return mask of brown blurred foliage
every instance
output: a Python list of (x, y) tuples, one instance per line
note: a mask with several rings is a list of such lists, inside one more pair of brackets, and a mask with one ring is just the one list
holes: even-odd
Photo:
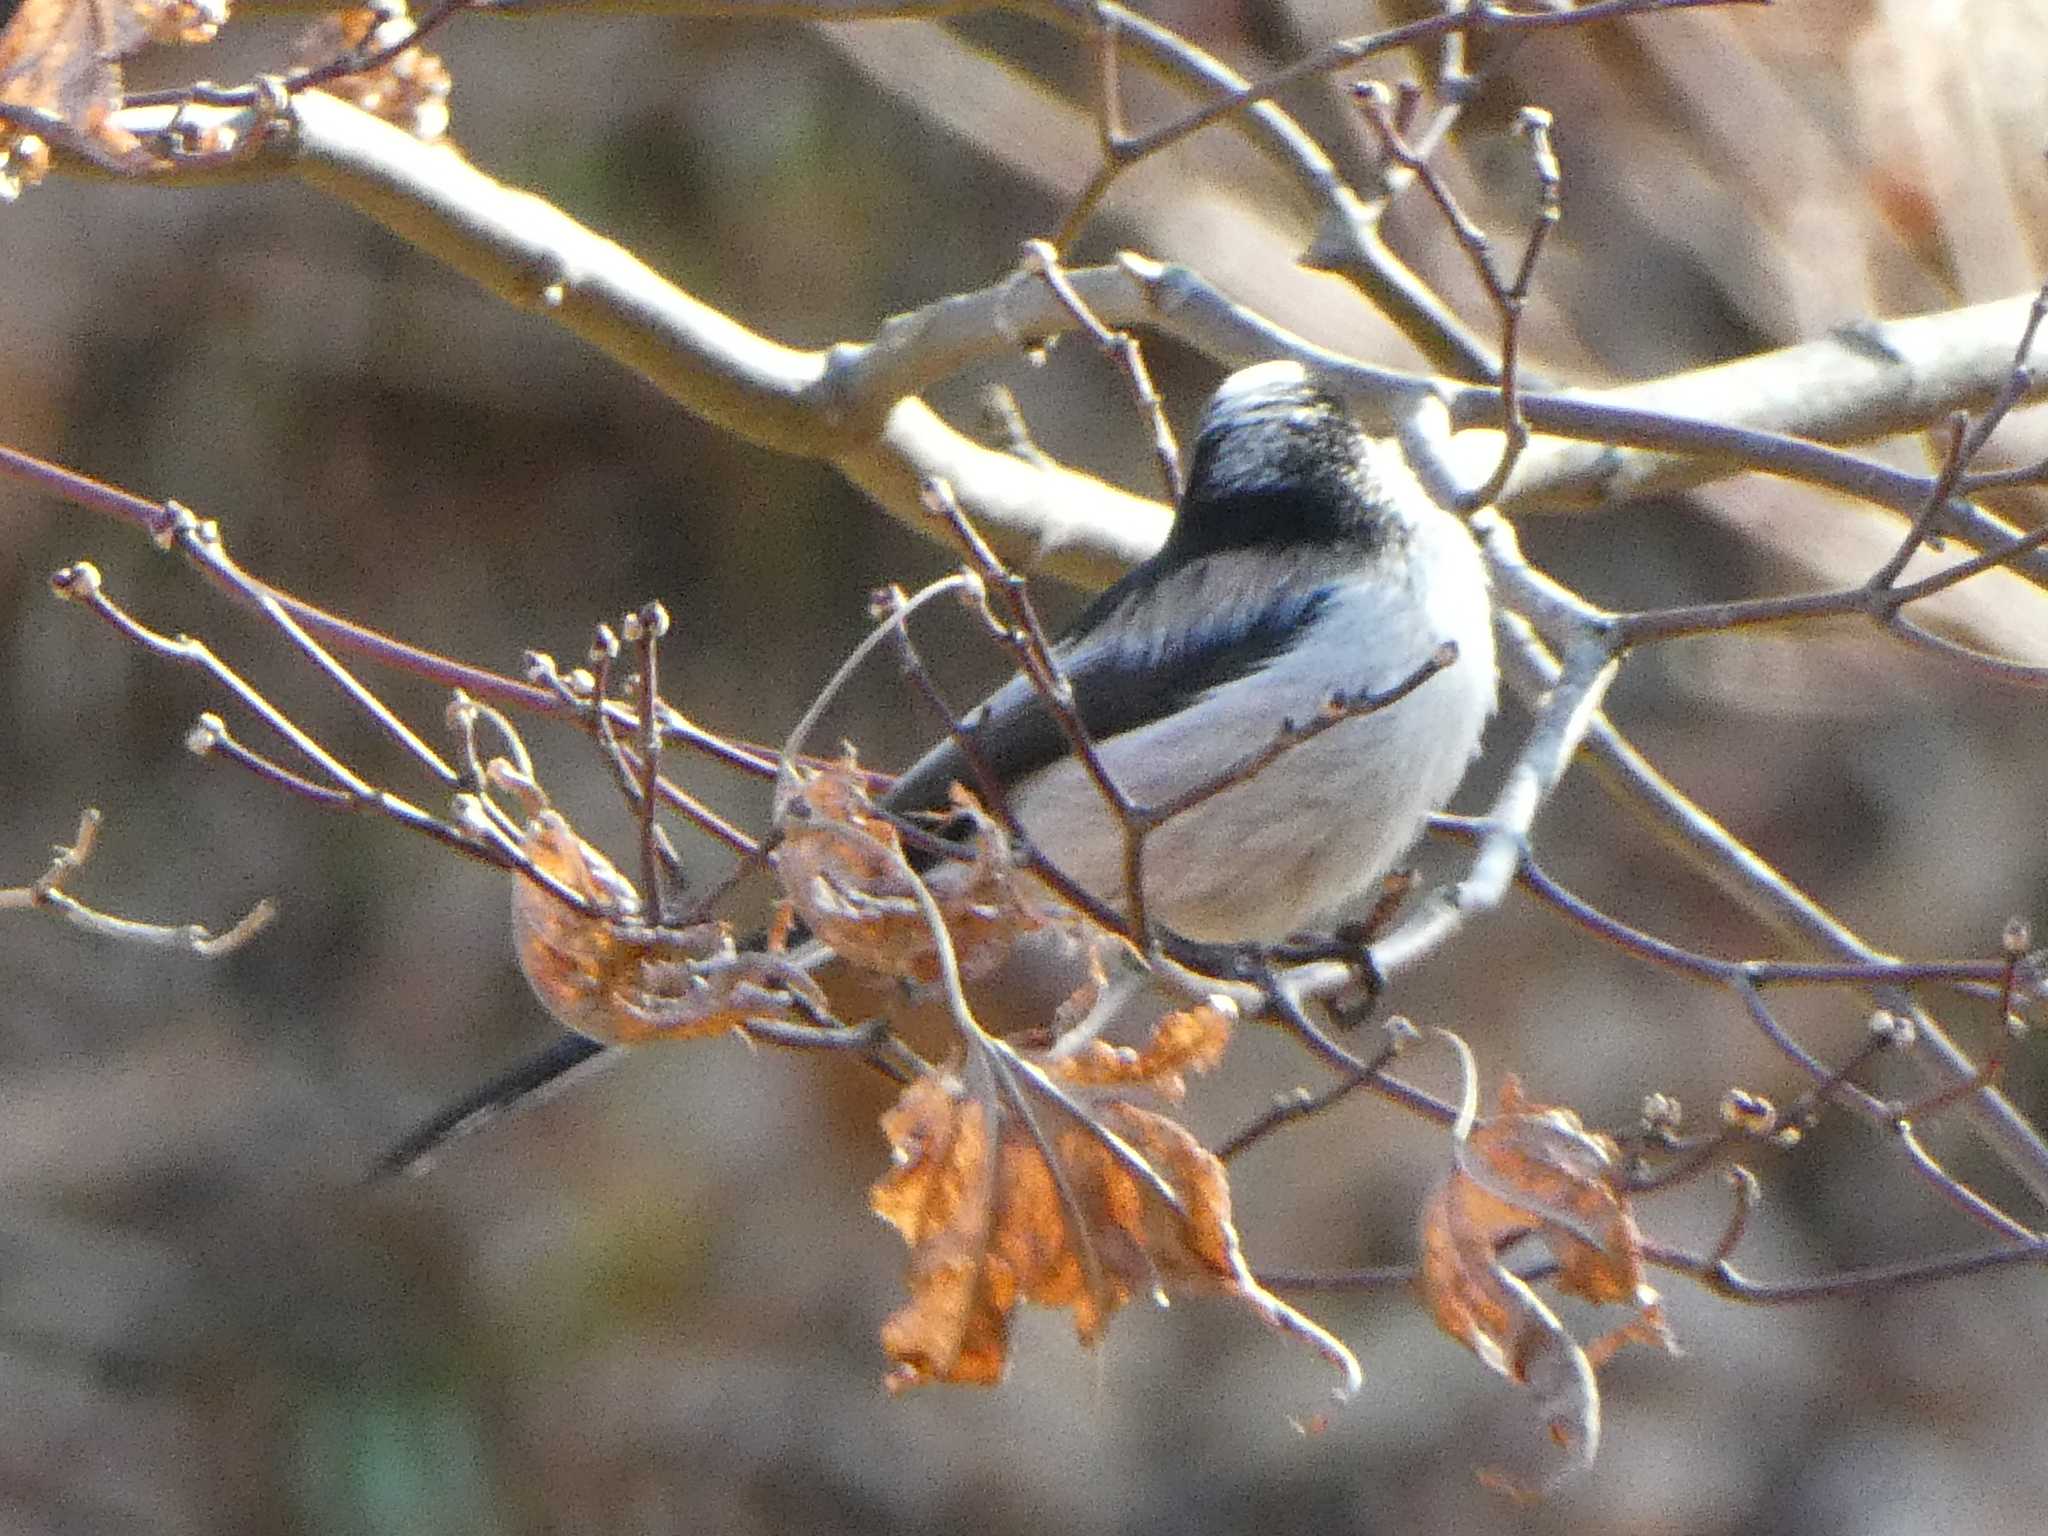
[[(268, 641), (133, 538), (11, 487), (0, 491), (3, 881), (32, 878), (90, 801), (116, 829), (90, 872), (101, 905), (226, 922), (269, 893), (283, 914), (262, 940), (221, 967), (18, 921), (1, 931), (0, 1524), (26, 1532), (586, 1532), (1316, 1528), (2031, 1533), (2048, 1498), (2048, 1425), (2036, 1410), (2041, 1276), (2019, 1271), (1853, 1306), (1744, 1310), (1673, 1282), (1665, 1306), (1689, 1359), (1624, 1354), (1607, 1368), (1601, 1469), (1533, 1512), (1503, 1506), (1468, 1476), (1527, 1411), (1402, 1297), (1328, 1301), (1316, 1311), (1364, 1360), (1372, 1387), (1306, 1442), (1286, 1422), (1324, 1370), (1213, 1302), (1124, 1319), (1094, 1371), (1046, 1318), (1002, 1392), (880, 1395), (875, 1327), (900, 1301), (902, 1249), (859, 1200), (885, 1162), (886, 1085), (854, 1070), (713, 1041), (657, 1052), (466, 1144), (425, 1181), (365, 1192), (356, 1177), (395, 1131), (553, 1029), (507, 962), (502, 879), (367, 823), (323, 817), (183, 753), (180, 737), (210, 696), (48, 603), (46, 572), (88, 553), (157, 612), (219, 640), (319, 727), (355, 729)], [(659, 595), (677, 617), (669, 684), (708, 724), (774, 740), (865, 625), (865, 593), (945, 564), (814, 465), (772, 458), (702, 427), (538, 318), (513, 312), (304, 188), (264, 184), (165, 191), (53, 179), (0, 216), (0, 438), (223, 519), (245, 561), (295, 591), (426, 644), (509, 669), (527, 646), (579, 651), (592, 623)], [(1485, 94), (1449, 163), (1482, 212), (1513, 226), (1524, 167), (1487, 134), (1527, 101), (1554, 111), (1569, 190), (1529, 323), (1532, 358), (1571, 382), (1651, 375), (1890, 314), (2031, 288), (2043, 255), (2048, 16), (2036, 0), (1814, 0), (1531, 42)], [(454, 133), (480, 165), (562, 204), (733, 314), (803, 344), (870, 335), (880, 317), (1002, 274), (1086, 170), (1087, 136), (990, 65), (1000, 55), (1082, 82), (1086, 52), (1003, 16), (943, 29), (583, 16), (460, 25), (437, 48), (463, 86)], [(2035, 801), (2048, 724), (2008, 693), (1851, 634), (1696, 641), (1633, 668), (1613, 707), (1692, 794), (1882, 945), (1979, 954), (2048, 887)], [(1730, 1080), (1794, 1086), (1736, 1008), (1590, 945), (1515, 904), (1394, 999), (1603, 1125), (1626, 1123), (1650, 1088), (1708, 1104)], [(1742, 481), (1689, 500), (1523, 524), (1531, 551), (1604, 602), (1674, 602), (1782, 589), (1815, 558), (1865, 566), (1884, 541), (1860, 514), (1798, 489)], [(1244, 1244), (1257, 1261), (1298, 1268), (1407, 1261), (1443, 1135), (1361, 1099), (1232, 1168)], [(1265, 166), (1213, 131), (1134, 180), (1098, 236), (1192, 261), (1288, 317), (1330, 304), (1331, 281), (1289, 268), (1309, 232)], [(1829, 1123), (1760, 1170), (1770, 1195), (1750, 1227), (1759, 1270), (1801, 1272), (1949, 1246), (1970, 1229), (1875, 1157), (1867, 1134)], [(1575, 784), (1542, 823), (1557, 874), (1644, 924), (1730, 954), (1771, 942)], [(975, 385), (999, 372), (1049, 450), (1146, 487), (1150, 453), (1108, 368), (1071, 345), (939, 392), (963, 419)], [(1180, 3), (1157, 15), (1249, 67), (1361, 25), (1358, 7)], [(1294, 1052), (1249, 1033), (1185, 1117), (1210, 1142), (1300, 1080)], [(583, 836), (629, 847), (601, 772), (573, 733), (534, 732), (553, 790)], [(881, 680), (837, 727), (907, 763), (930, 728)], [(1471, 282), (1423, 207), (1398, 205), (1389, 238), (1471, 315)], [(303, 15), (229, 27), (205, 71), (231, 80), (284, 55)], [(1817, 1049), (1853, 1050), (1864, 1022), (1837, 1001), (1787, 1010)], [(1709, 1244), (1726, 1216), (1717, 1190), (1660, 1202), (1659, 1225)], [(700, 768), (692, 787), (758, 826), (766, 789)], [(1153, 369), (1183, 421), (1208, 372), (1162, 345)], [(932, 659), (973, 686), (1002, 667), (976, 640)], [(189, 79), (178, 49), (130, 65), (131, 84)], [(1412, 363), (1392, 332), (1361, 323), (1357, 351)], [(2018, 1060), (2011, 1088), (2041, 1118), (2042, 1074)], [(2039, 419), (2023, 414), (2003, 450), (2038, 455)], [(1945, 1151), (1995, 1191), (2000, 1179), (1959, 1139)], [(431, 720), (443, 701), (398, 684), (394, 699)]]

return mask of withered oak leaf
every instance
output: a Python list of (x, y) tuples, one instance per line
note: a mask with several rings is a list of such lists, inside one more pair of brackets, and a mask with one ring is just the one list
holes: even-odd
[[(974, 1092), (960, 1071), (936, 1071), (911, 1084), (882, 1121), (895, 1164), (871, 1189), (871, 1204), (907, 1241), (909, 1301), (883, 1324), (882, 1343), (895, 1366), (886, 1380), (892, 1391), (929, 1383), (992, 1385), (1008, 1365), (1011, 1321), (1019, 1303), (1068, 1309), (1084, 1345), (1097, 1343), (1112, 1316), (1135, 1296), (1217, 1295), (1247, 1306), (1267, 1325), (1308, 1340), (1341, 1374), (1340, 1398), (1352, 1395), (1360, 1384), (1356, 1360), (1339, 1341), (1259, 1285), (1246, 1264), (1234, 1225), (1225, 1167), (1176, 1121), (1116, 1097), (1090, 1097), (1084, 1107), (1039, 1096), (1029, 1117), (996, 1092)], [(1147, 1048), (1130, 1056), (1120, 1084), (1165, 1086), (1180, 1070), (1219, 1053), (1228, 1022), (1214, 1009), (1169, 1018)], [(1033, 1056), (1045, 1077), (1084, 1096), (1097, 1069)]]
[(928, 893), (942, 919), (946, 938), (963, 976), (982, 975), (1001, 963), (1022, 936), (1046, 925), (1056, 904), (1018, 867), (1002, 830), (963, 789), (954, 789), (954, 819), (969, 826), (967, 859), (940, 859), (921, 874), (912, 867), (897, 828), (870, 800), (864, 775), (850, 756), (821, 768), (800, 770), (800, 780), (783, 801), (778, 820), (781, 836), (771, 858), (791, 910), (810, 932), (855, 966), (888, 976), (929, 983), (940, 975), (939, 938), (918, 893)]
[[(1597, 1368), (1628, 1342), (1643, 1342), (1676, 1352), (1654, 1289), (1645, 1280), (1642, 1240), (1627, 1198), (1615, 1185), (1618, 1152), (1611, 1139), (1588, 1131), (1572, 1110), (1532, 1103), (1511, 1076), (1501, 1090), (1499, 1111), (1456, 1141), (1452, 1168), (1427, 1201), (1421, 1216), (1421, 1293), (1438, 1326), (1501, 1376), (1529, 1390), (1564, 1461), (1554, 1472), (1531, 1485), (1496, 1469), (1481, 1472), (1482, 1481), (1518, 1497), (1537, 1496), (1593, 1463), (1601, 1430)], [(1638, 1316), (1582, 1347), (1533, 1288), (1506, 1266), (1503, 1250), (1534, 1231), (1558, 1259), (1557, 1289), (1589, 1301), (1632, 1306)]]
[[(34, 109), (57, 119), (114, 162), (134, 155), (139, 141), (111, 121), (123, 93), (120, 61), (150, 42), (202, 43), (211, 39), (227, 16), (226, 0), (23, 0), (0, 33), (0, 103)], [(0, 125), (0, 201), (12, 198), (47, 172), (50, 149), (36, 133)]]
[(615, 1045), (721, 1036), (753, 1019), (789, 1020), (797, 1015), (790, 994), (799, 993), (821, 1007), (824, 999), (814, 983), (773, 954), (741, 951), (724, 923), (708, 922), (681, 929), (652, 930), (643, 922), (640, 896), (604, 854), (581, 839), (560, 812), (542, 809), (529, 823), (521, 845), (535, 865), (598, 910), (581, 912), (530, 879), (514, 878), (511, 909), (515, 953), (532, 991), (558, 1022), (574, 1032)]

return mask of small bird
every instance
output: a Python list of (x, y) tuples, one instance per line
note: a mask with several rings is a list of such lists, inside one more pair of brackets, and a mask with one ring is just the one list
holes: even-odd
[[(1172, 529), (1163, 547), (1090, 603), (1053, 646), (1082, 721), (1116, 784), (1137, 805), (1157, 805), (1225, 778), (1236, 765), (1336, 699), (1383, 693), (1420, 672), (1449, 642), (1452, 662), (1386, 707), (1343, 720), (1153, 831), (1145, 846), (1145, 903), (1150, 919), (1197, 944), (1276, 943), (1338, 913), (1389, 871), (1462, 780), (1496, 704), (1497, 678), (1488, 577), (1469, 529), (1425, 493), (1393, 443), (1370, 438), (1298, 362), (1269, 361), (1225, 379), (1202, 414)], [(1101, 901), (1124, 903), (1123, 837), (1111, 811), (1031, 681), (1018, 674), (966, 717), (975, 761), (994, 778), (1025, 837), (1060, 870)], [(403, 1168), (454, 1130), (548, 1086), (605, 1048), (572, 1035), (421, 1127), (379, 1165)], [(900, 815), (945, 810), (953, 782), (979, 790), (975, 763), (950, 735), (915, 762), (882, 802)]]
[[(1221, 779), (1290, 724), (1305, 724), (1330, 700), (1385, 692), (1418, 672), (1446, 641), (1457, 647), (1451, 666), (1390, 706), (1341, 723), (1153, 832), (1145, 846), (1147, 913), (1179, 936), (1209, 943), (1276, 942), (1333, 913), (1384, 875), (1460, 782), (1495, 706), (1497, 683), (1488, 581), (1472, 535), (1424, 493), (1393, 444), (1369, 439), (1298, 363), (1279, 360), (1234, 373), (1209, 401), (1195, 439), (1185, 490), (1166, 544), (1095, 600), (1053, 647), (1082, 719), (1117, 787), (1137, 805), (1158, 805)], [(1117, 905), (1124, 891), (1123, 839), (1112, 812), (1030, 680), (1016, 675), (967, 718), (974, 755), (996, 781), (1030, 843), (1093, 895)], [(977, 787), (967, 752), (949, 736), (899, 778), (884, 802), (899, 814), (942, 809), (954, 781)]]

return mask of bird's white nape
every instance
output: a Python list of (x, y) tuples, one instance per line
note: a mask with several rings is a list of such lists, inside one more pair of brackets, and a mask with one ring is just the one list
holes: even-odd
[(1257, 415), (1275, 408), (1293, 409), (1304, 405), (1303, 395), (1312, 387), (1308, 372), (1301, 363), (1290, 359), (1276, 359), (1250, 366), (1232, 373), (1219, 385), (1204, 411), (1200, 430)]

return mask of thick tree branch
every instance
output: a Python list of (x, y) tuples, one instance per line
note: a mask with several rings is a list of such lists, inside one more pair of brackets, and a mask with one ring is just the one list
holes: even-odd
[[(292, 174), (354, 206), (514, 304), (547, 313), (706, 419), (754, 443), (831, 462), (906, 525), (928, 531), (920, 488), (943, 478), (1005, 558), (1092, 585), (1154, 548), (1166, 525), (1165, 508), (1058, 466), (1029, 462), (971, 441), (909, 395), (963, 365), (1075, 327), (1073, 315), (1035, 279), (1015, 279), (888, 321), (872, 342), (810, 353), (771, 342), (667, 282), (633, 255), (544, 202), (329, 97), (309, 92), (289, 104), (290, 133), (274, 134), (234, 167), (208, 166), (205, 179)], [(1897, 429), (1991, 397), (2006, 374), (2030, 297), (1870, 327), (1854, 345), (1835, 339), (1623, 389), (1565, 395), (1524, 392), (1523, 413), (1538, 433), (1500, 504), (1511, 510), (1675, 488), (1758, 467), (1909, 510), (1934, 482), (1762, 430), (1758, 423), (1843, 439)], [(1229, 362), (1291, 353), (1349, 383), (1375, 425), (1389, 429), (1431, 396), (1444, 401), (1454, 428), (1498, 419), (1499, 391), (1373, 367), (1323, 349), (1234, 304), (1187, 269), (1127, 256), (1112, 266), (1072, 272), (1074, 288), (1105, 325), (1150, 325)], [(1450, 440), (1450, 464), (1494, 462), (1493, 434), (1474, 433)], [(1994, 541), (2010, 530), (1959, 501), (1971, 538)], [(167, 115), (154, 109), (129, 115), (140, 129)], [(257, 112), (219, 113), (249, 131)], [(1827, 390), (1813, 381), (1839, 364)]]

